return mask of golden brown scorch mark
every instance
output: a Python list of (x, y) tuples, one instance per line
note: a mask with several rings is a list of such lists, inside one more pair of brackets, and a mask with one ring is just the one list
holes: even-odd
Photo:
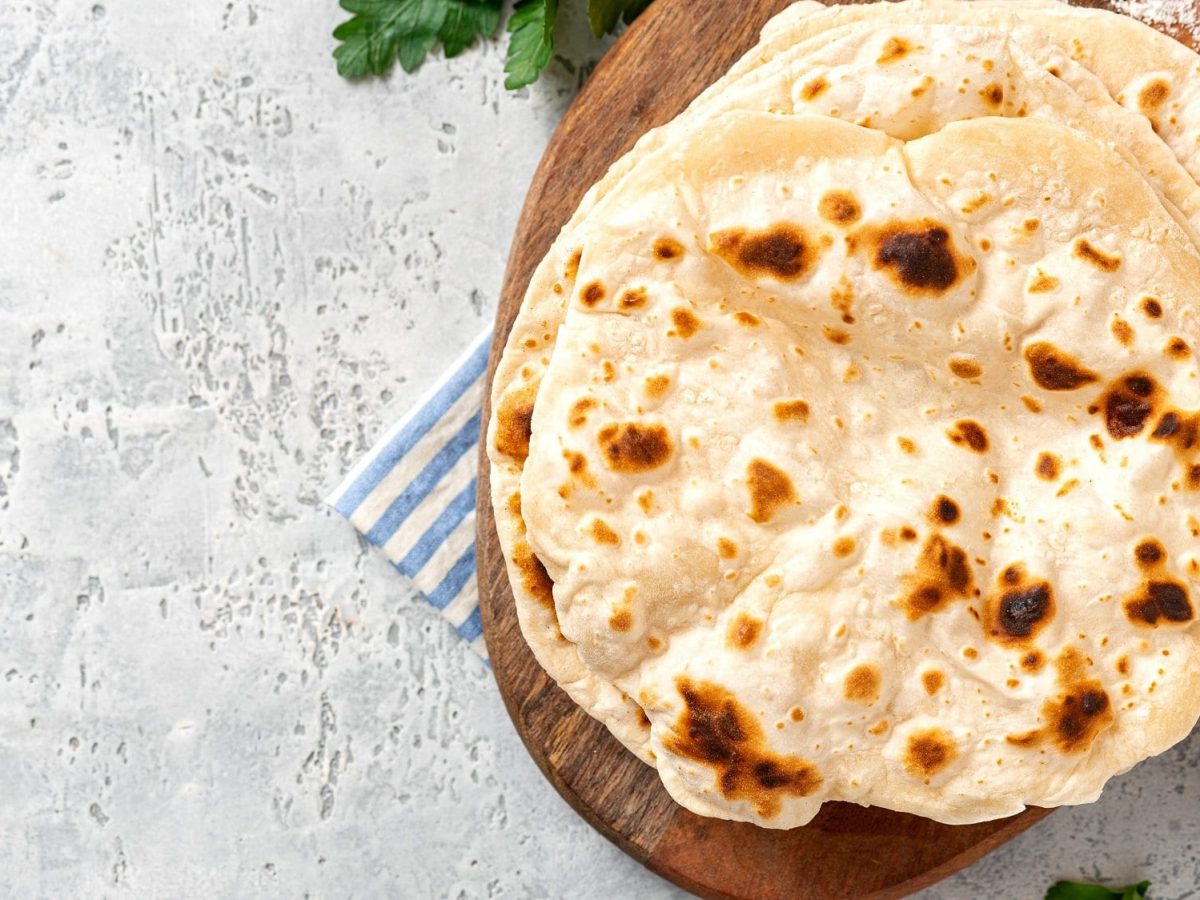
[(669, 376), (662, 374), (648, 376), (645, 382), (645, 390), (647, 395), (652, 398), (657, 399), (665, 395), (670, 388), (671, 380)]
[(1028, 346), (1023, 353), (1032, 378), (1037, 385), (1048, 391), (1074, 391), (1098, 380), (1098, 374), (1084, 366), (1078, 359), (1047, 342), (1036, 342)]
[(569, 472), (576, 479), (587, 489), (592, 490), (596, 488), (596, 479), (589, 470), (587, 457), (582, 453), (568, 449), (564, 449), (562, 454), (567, 463)]
[(757, 523), (764, 524), (770, 521), (782, 507), (796, 502), (798, 498), (792, 481), (785, 472), (765, 460), (757, 458), (751, 460), (747, 467), (746, 481), (750, 496), (749, 517)]
[(1028, 285), (1027, 290), (1030, 294), (1048, 293), (1057, 290), (1061, 285), (1061, 281), (1057, 278), (1045, 273), (1040, 270), (1036, 270), (1036, 273)]
[(567, 260), (564, 272), (565, 279), (569, 282), (573, 281), (577, 276), (582, 256), (582, 248), (576, 248)]
[(903, 58), (911, 52), (912, 48), (911, 44), (905, 39), (900, 37), (889, 37), (883, 46), (880, 55), (877, 59), (877, 64), (889, 64), (898, 61)]
[(535, 555), (527, 541), (522, 539), (515, 544), (513, 550), (513, 563), (521, 574), (522, 584), (526, 592), (541, 604), (550, 614), (557, 624), (557, 616), (553, 596), (553, 583), (540, 559)]
[(1184, 484), (1189, 490), (1200, 491), (1200, 411), (1189, 413), (1178, 410), (1169, 410), (1162, 415), (1151, 435), (1153, 441), (1170, 444), (1184, 468), (1185, 475)]
[(898, 529), (884, 529), (880, 534), (881, 541), (885, 546), (894, 548), (901, 543), (915, 543), (919, 536), (916, 530), (910, 526), (905, 525)]
[(698, 317), (689, 309), (685, 307), (678, 307), (671, 310), (671, 319), (674, 327), (669, 336), (676, 336), (684, 340), (690, 339), (701, 328), (701, 323)]
[[(974, 198), (964, 203), (961, 209), (962, 213), (968, 215), (977, 211), (993, 201), (994, 198), (989, 194), (985, 193), (980, 193)], [(988, 247), (985, 246), (981, 248), (987, 251)]]
[(831, 190), (822, 196), (818, 208), (819, 215), (829, 222), (844, 226), (851, 225), (861, 217), (862, 209), (856, 198), (851, 192), (844, 190)]
[(854, 538), (846, 536), (838, 538), (834, 543), (833, 548), (834, 556), (838, 558), (846, 558), (852, 555), (857, 548), (857, 544)]
[(1089, 413), (1094, 414), (1103, 411), (1107, 430), (1112, 437), (1119, 440), (1136, 436), (1144, 430), (1149, 419), (1159, 405), (1161, 390), (1153, 377), (1143, 372), (1133, 372), (1118, 379), (1097, 402), (1088, 407)]
[(606, 425), (598, 433), (597, 437), (607, 465), (614, 471), (625, 473), (637, 473), (655, 469), (667, 464), (673, 453), (673, 443), (667, 430), (663, 425), (654, 423), (625, 422)]
[(1026, 748), (1037, 746), (1042, 742), (1043, 735), (1041, 730), (1036, 730), (1024, 733), (1012, 734), (1006, 736), (1005, 741), (1014, 746)]
[(1101, 682), (1089, 676), (1093, 662), (1075, 647), (1066, 647), (1056, 660), (1059, 690), (1055, 697), (1046, 700), (1042, 708), (1042, 717), (1047, 725), (1025, 733), (1009, 735), (1006, 739), (1009, 744), (1028, 749), (1049, 741), (1063, 754), (1084, 753), (1116, 717), (1109, 697)]
[(994, 82), (989, 84), (979, 91), (979, 95), (991, 106), (998, 109), (1003, 103), (1005, 95), (1003, 86), (998, 83)]
[(981, 454), (986, 453), (989, 447), (989, 443), (986, 431), (979, 423), (972, 420), (958, 420), (953, 427), (946, 433), (952, 443), (968, 448), (972, 451)]
[(984, 608), (984, 628), (989, 637), (1002, 644), (1026, 644), (1035, 638), (1053, 619), (1055, 608), (1053, 591), (1049, 583), (1044, 580), (1030, 577), (1019, 563), (1007, 566), (998, 576), (996, 592), (987, 598)]
[(940, 535), (934, 535), (927, 540), (918, 558), (914, 572), (903, 577), (906, 593), (901, 598), (900, 603), (908, 618), (914, 621), (942, 609), (952, 600), (968, 598), (973, 595), (973, 579), (967, 554), (961, 547), (956, 546)]
[(523, 519), (521, 503), (522, 498), (519, 490), (509, 496), (506, 506), (509, 515), (514, 521), (518, 536), (523, 536), (526, 532), (526, 526)]
[(801, 90), (801, 97), (806, 101), (812, 102), (829, 88), (829, 82), (822, 76), (817, 76), (804, 85)]
[(741, 800), (751, 803), (761, 817), (768, 820), (779, 813), (783, 796), (807, 797), (820, 788), (822, 779), (814, 764), (797, 756), (775, 754), (767, 745), (762, 727), (752, 713), (740, 704), (730, 691), (714, 683), (681, 677), (676, 684), (686, 708), (664, 741), (664, 748), (678, 756), (700, 762), (715, 770), (718, 788), (728, 800)]
[(671, 238), (665, 237), (657, 239), (653, 246), (653, 250), (655, 258), (661, 261), (668, 261), (677, 259), (683, 256), (685, 251), (683, 246), (677, 241)]
[(942, 494), (934, 502), (929, 515), (930, 521), (936, 526), (957, 524), (961, 518), (961, 512), (957, 503), (952, 499)]
[(1038, 457), (1035, 468), (1037, 474), (1042, 480), (1051, 481), (1057, 480), (1061, 472), (1061, 463), (1057, 456), (1049, 452), (1041, 452)]
[(843, 692), (847, 700), (869, 706), (875, 703), (880, 697), (882, 678), (879, 668), (871, 663), (865, 663), (857, 666), (848, 673), (844, 681)]
[(712, 252), (744, 275), (752, 277), (771, 277), (783, 281), (795, 280), (806, 274), (821, 249), (798, 226), (787, 223), (776, 223), (761, 231), (753, 231), (743, 228), (729, 229), (713, 233), (710, 237)]
[(1132, 326), (1118, 315), (1113, 320), (1111, 324), (1110, 329), (1115, 339), (1122, 345), (1127, 347), (1132, 346), (1136, 338), (1136, 334)]
[(1152, 435), (1154, 439), (1170, 443), (1183, 453), (1200, 447), (1200, 413), (1189, 414), (1178, 411), (1167, 411), (1160, 419)]
[(648, 299), (648, 294), (644, 287), (629, 288), (623, 292), (618, 302), (619, 308), (623, 310), (631, 310), (640, 308), (644, 306)]
[(923, 220), (914, 222), (896, 222), (882, 228), (872, 236), (874, 249), (874, 266), (885, 271), (907, 292), (919, 295), (940, 295), (949, 290), (960, 278), (963, 273), (974, 268), (974, 260), (969, 257), (961, 257), (955, 250), (950, 234), (944, 226), (932, 220)]
[(602, 283), (597, 281), (590, 283), (582, 288), (580, 295), (581, 302), (588, 307), (594, 307), (600, 303), (606, 296), (606, 291)]
[(600, 544), (615, 546), (620, 544), (620, 536), (603, 519), (595, 518), (592, 522), (591, 526), (589, 530), (593, 540)]
[(1163, 105), (1170, 93), (1170, 84), (1161, 78), (1150, 82), (1141, 89), (1137, 97), (1139, 108), (1146, 113), (1154, 113)]
[(957, 377), (965, 380), (969, 380), (979, 378), (982, 374), (982, 369), (978, 363), (973, 360), (958, 358), (952, 358), (948, 364), (949, 370)]
[(843, 323), (849, 325), (855, 324), (856, 319), (853, 313), (853, 307), (855, 295), (852, 283), (843, 275), (832, 289), (830, 298), (832, 307), (839, 312)]
[(1169, 358), (1179, 361), (1185, 361), (1191, 358), (1191, 351), (1189, 346), (1183, 338), (1177, 337), (1173, 337), (1168, 342), (1164, 350), (1164, 354)]
[(1041, 670), (1045, 663), (1045, 656), (1038, 650), (1030, 650), (1022, 656), (1020, 663), (1022, 669), (1034, 675)]
[(568, 417), (568, 425), (572, 428), (578, 428), (586, 424), (588, 413), (597, 406), (597, 401), (590, 397), (585, 397), (576, 401), (571, 408)]
[(927, 729), (912, 733), (908, 738), (904, 759), (904, 764), (909, 773), (928, 782), (932, 777), (952, 763), (958, 753), (953, 741), (945, 732), (938, 729)]
[(1086, 677), (1092, 661), (1075, 648), (1065, 648), (1056, 661), (1059, 681), (1064, 690), (1056, 699), (1048, 700), (1043, 709), (1043, 716), (1049, 723), (1050, 738), (1062, 753), (1077, 753), (1087, 750), (1098, 735), (1115, 719), (1109, 697), (1099, 681)]
[(763, 627), (763, 622), (743, 612), (739, 612), (730, 624), (727, 635), (727, 643), (731, 648), (739, 650), (747, 650), (757, 642)]
[(808, 403), (802, 400), (777, 401), (773, 408), (776, 419), (781, 422), (807, 422), (810, 414), (810, 408)]
[(1085, 239), (1081, 238), (1076, 243), (1074, 249), (1075, 255), (1102, 271), (1109, 273), (1114, 272), (1120, 267), (1121, 259), (1117, 256), (1108, 255)]
[(1139, 626), (1157, 627), (1161, 624), (1183, 624), (1192, 621), (1195, 614), (1186, 584), (1171, 577), (1166, 570), (1168, 556), (1165, 548), (1157, 539), (1149, 538), (1139, 542), (1134, 552), (1135, 562), (1147, 573), (1145, 582), (1124, 601), (1124, 610), (1130, 621)]
[(1156, 538), (1148, 538), (1138, 543), (1134, 551), (1135, 560), (1142, 569), (1152, 569), (1166, 560), (1167, 556), (1166, 550)]
[(501, 453), (519, 461), (524, 462), (528, 455), (532, 428), (532, 420), (540, 379), (533, 379), (512, 390), (505, 393), (502, 397), (497, 411), (495, 441), (496, 449)]
[(1169, 580), (1150, 580), (1133, 595), (1126, 600), (1125, 609), (1127, 615), (1134, 624), (1156, 627), (1160, 623), (1188, 623), (1195, 617), (1186, 586), (1180, 582)]
[(1084, 752), (1092, 744), (1097, 736), (1113, 719), (1110, 699), (1099, 681), (1088, 681), (1075, 686), (1060, 698), (1047, 702), (1044, 708), (1044, 716), (1049, 720), (1052, 738), (1060, 751), (1064, 753)]

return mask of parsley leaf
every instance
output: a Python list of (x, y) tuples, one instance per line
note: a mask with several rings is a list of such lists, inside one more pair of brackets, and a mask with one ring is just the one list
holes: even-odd
[(1143, 900), (1150, 885), (1147, 880), (1137, 884), (1115, 889), (1099, 885), (1061, 881), (1050, 887), (1044, 900)]
[(477, 36), (494, 34), (500, 18), (500, 0), (340, 0), (340, 6), (354, 15), (335, 29), (333, 36), (341, 42), (334, 52), (339, 74), (350, 78), (385, 74), (397, 60), (406, 72), (412, 72), (435, 45), (441, 40), (447, 56), (455, 56), (473, 43)]
[(405, 71), (411, 72), (435, 44), (446, 17), (447, 6), (444, 0), (341, 0), (341, 7), (355, 16), (334, 30), (334, 37), (343, 42), (334, 52), (340, 75), (357, 78), (367, 74), (383, 75), (397, 58)]
[(499, 24), (501, 12), (501, 0), (447, 0), (448, 8), (439, 36), (446, 57), (451, 58), (456, 56), (473, 44), (477, 37), (489, 37), (494, 34)]
[(522, 0), (517, 5), (508, 23), (510, 37), (505, 69), (508, 74), (504, 87), (511, 90), (523, 87), (535, 81), (548, 62), (553, 50), (553, 36), (558, 7), (558, 0)]
[[(339, 45), (333, 50), (339, 74), (348, 78), (385, 74), (397, 61), (406, 72), (412, 72), (439, 42), (447, 58), (459, 55), (478, 39), (492, 36), (500, 25), (503, 0), (339, 0), (340, 6), (353, 15), (332, 32)], [(510, 91), (535, 82), (553, 54), (554, 32), (560, 0), (518, 0), (508, 23), (509, 42), (505, 66), (506, 86)], [(621, 19), (630, 24), (653, 0), (588, 0), (588, 20), (597, 37), (615, 30)]]
[(650, 0), (588, 0), (588, 19), (593, 35), (597, 37), (610, 33), (616, 28), (617, 23), (623, 16), (626, 23), (631, 23), (635, 17), (649, 5)]

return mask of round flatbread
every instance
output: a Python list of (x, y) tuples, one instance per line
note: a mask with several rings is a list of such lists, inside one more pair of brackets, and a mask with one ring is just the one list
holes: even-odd
[[(1086, 93), (1091, 76), (1053, 55), (1060, 52), (1027, 27), (1007, 21), (1008, 29), (916, 24), (871, 31), (861, 25), (838, 25), (831, 11), (816, 13), (838, 29), (828, 34), (807, 33), (809, 55), (792, 53), (768, 66), (742, 66), (737, 78), (724, 79), (727, 90), (707, 92), (685, 116), (649, 135), (589, 193), (580, 210), (535, 275), (495, 379), (489, 447), (497, 525), (509, 566), (522, 626), (540, 662), (574, 700), (606, 723), (629, 748), (647, 760), (645, 717), (636, 702), (581, 664), (576, 647), (559, 634), (550, 583), (524, 536), (519, 487), (539, 380), (553, 353), (556, 335), (574, 286), (582, 223), (636, 165), (668, 146), (668, 135), (685, 135), (689, 126), (713, 111), (744, 107), (787, 113), (818, 111), (881, 128), (906, 138), (934, 131), (950, 121), (995, 113), (1048, 118), (1080, 128), (1099, 138), (1111, 133), (1133, 150), (1143, 171), (1169, 199), (1168, 205), (1196, 211), (1196, 186), (1142, 118), (1094, 95), (1087, 101), (1063, 79), (1045, 70), (1056, 61)], [(943, 17), (948, 13), (915, 4), (891, 4), (890, 9)], [(855, 84), (870, 84), (870, 90), (853, 91)]]
[[(1111, 146), (1042, 118), (972, 118), (907, 143), (833, 118), (733, 112), (704, 123), (673, 149), (637, 167), (600, 207), (586, 231), (574, 289), (533, 409), (518, 502), (532, 568), (512, 552), (518, 578), (537, 571), (547, 593), (544, 623), (573, 654), (590, 698), (614, 698), (592, 708), (655, 764), (672, 796), (695, 812), (784, 828), (806, 823), (826, 800), (855, 800), (959, 824), (1096, 798), (1106, 779), (1186, 736), (1200, 711), (1200, 653), (1194, 608), (1200, 576), (1200, 379), (1193, 350), (1200, 335), (1189, 293), (1200, 274), (1200, 255), (1140, 172)], [(494, 438), (509, 439), (502, 406)]]
[[(577, 270), (590, 222), (604, 221), (625, 202), (608, 200), (639, 169), (662, 172), (680, 164), (675, 148), (698, 123), (729, 108), (769, 109), (782, 114), (824, 112), (908, 138), (936, 132), (950, 121), (997, 113), (1063, 122), (1095, 138), (1115, 137), (1122, 147), (1105, 149), (1134, 161), (1164, 199), (1165, 212), (1193, 239), (1196, 204), (1195, 182), (1142, 116), (1116, 106), (1100, 80), (1069, 57), (1086, 58), (1074, 45), (1071, 53), (1026, 22), (1038, 4), (1004, 5), (980, 16), (972, 5), (971, 28), (947, 29), (937, 24), (961, 20), (961, 4), (905, 4), (853, 7), (854, 15), (901, 20), (884, 28), (847, 19), (841, 7), (826, 11), (803, 4), (803, 16), (786, 12), (764, 34), (764, 42), (675, 122), (649, 134), (592, 189), (533, 279), (493, 385), (493, 417), (488, 437), (496, 518), (523, 629), (540, 662), (573, 699), (606, 724), (626, 746), (650, 763), (659, 755), (650, 738), (650, 719), (625, 682), (589, 656), (580, 634), (562, 626), (565, 599), (539, 557), (538, 525), (529, 536), (524, 515), (530, 491), (545, 490), (543, 480), (525, 473), (542, 375), (555, 357), (558, 330), (569, 313), (569, 300), (577, 291)], [(982, 189), (976, 197), (956, 196), (961, 215), (972, 215), (995, 199)], [(1136, 334), (1125, 321), (1114, 320), (1112, 335)], [(670, 257), (675, 245), (666, 244), (654, 251)], [(980, 22), (1002, 26), (1001, 30), (977, 27)], [(713, 815), (741, 815), (720, 808)], [(979, 88), (964, 89), (975, 79)]]
[(1200, 178), (1200, 58), (1181, 43), (1131, 17), (1108, 11), (1047, 0), (977, 0), (967, 3), (956, 0), (906, 0), (902, 2), (838, 5), (815, 11), (798, 4), (780, 13), (764, 31), (764, 39), (741, 65), (743, 72), (770, 61), (799, 43), (834, 27), (860, 22), (896, 23), (926, 21), (979, 25), (1017, 22), (1036, 27), (1072, 60), (1095, 75), (1111, 95), (1125, 107), (1146, 117), (1193, 177)]

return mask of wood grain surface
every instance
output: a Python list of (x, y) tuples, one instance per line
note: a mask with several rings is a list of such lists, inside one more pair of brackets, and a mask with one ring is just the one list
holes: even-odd
[[(672, 802), (654, 771), (623, 748), (601, 724), (576, 707), (539, 667), (521, 634), (490, 505), (487, 459), (481, 454), (478, 499), (478, 580), (485, 633), (495, 677), (515, 726), (536, 764), (570, 805), (605, 836), (660, 875), (702, 897), (808, 900), (869, 897), (875, 900), (904, 897), (973, 862), (1047, 816), (1048, 810), (1034, 809), (1002, 821), (953, 828), (910, 815), (840, 803), (828, 803), (810, 825), (784, 832), (696, 816)], [(489, 373), (493, 373), (532, 273), (590, 185), (647, 130), (669, 121), (755, 43), (762, 24), (791, 0), (657, 0), (605, 56), (553, 135), (535, 176), (519, 221), (501, 294)], [(1101, 0), (1084, 0), (1081, 5), (1106, 6)]]

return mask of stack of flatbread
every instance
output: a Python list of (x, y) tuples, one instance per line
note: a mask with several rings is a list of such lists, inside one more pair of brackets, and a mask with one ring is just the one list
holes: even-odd
[(760, 44), (673, 122), (648, 134), (590, 191), (533, 278), (495, 378), (488, 442), (495, 513), (523, 632), (542, 666), (565, 691), (658, 774), (678, 803), (700, 814), (784, 828), (806, 824), (827, 800), (853, 801), (962, 824), (1097, 799), (1106, 780), (1187, 737), (1200, 714), (1200, 251), (1200, 57), (1164, 35), (1123, 16), (1036, 0), (910, 0), (830, 8), (802, 1), (768, 24)]

